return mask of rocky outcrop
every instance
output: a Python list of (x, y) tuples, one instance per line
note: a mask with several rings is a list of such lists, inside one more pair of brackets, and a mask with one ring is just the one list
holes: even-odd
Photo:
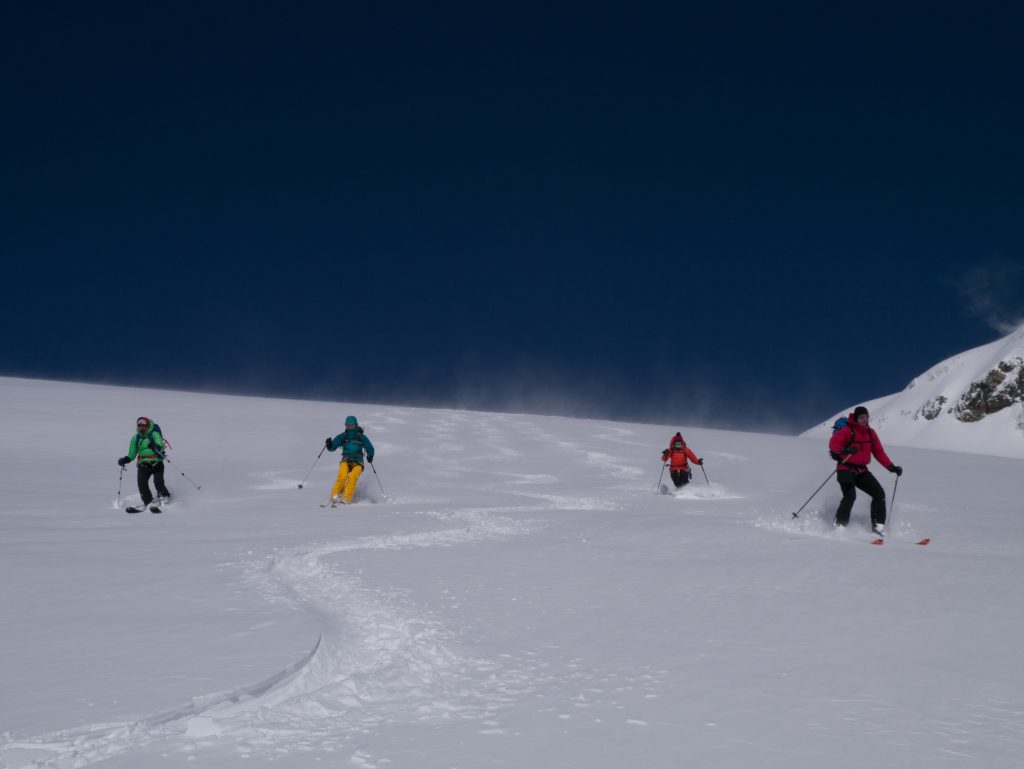
[(1000, 411), (1016, 403), (1024, 403), (1024, 358), (1018, 358), (1002, 361), (982, 379), (972, 383), (951, 410), (956, 419), (962, 422), (978, 422), (986, 416)]
[(934, 420), (941, 412), (943, 407), (948, 400), (943, 394), (936, 398), (926, 401), (918, 411), (914, 418), (922, 417), (927, 420)]

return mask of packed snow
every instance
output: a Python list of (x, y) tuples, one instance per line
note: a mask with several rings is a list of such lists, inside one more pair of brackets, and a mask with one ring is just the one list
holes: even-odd
[[(889, 444), (948, 450), (1024, 459), (1024, 392), (1019, 391), (1024, 379), (1024, 325), (999, 340), (956, 355), (938, 364), (914, 379), (902, 392), (863, 403), (871, 413), (871, 423)], [(1003, 380), (992, 387), (995, 395), (1002, 388), (1010, 391), (1008, 405), (975, 421), (965, 421), (957, 418), (956, 412), (973, 385), (984, 383), (992, 375)], [(835, 418), (849, 414), (857, 403), (803, 434), (819, 438), (830, 435)]]
[[(873, 465), (893, 504), (886, 544), (871, 546), (866, 498), (858, 499), (850, 528), (836, 533), (830, 523), (840, 495), (822, 439), (532, 416), (222, 396), (1, 378), (0, 492), (0, 767), (354, 767), (380, 769), (779, 767), (1019, 767), (1024, 765), (1024, 577), (1021, 460), (886, 445), (905, 473), (900, 480)], [(126, 515), (121, 508), (138, 499), (131, 465), (118, 492), (119, 467), (139, 415), (154, 417), (174, 447), (166, 479), (176, 498), (161, 514)], [(320, 508), (337, 472), (337, 456), (317, 453), (350, 413), (357, 416), (378, 451), (350, 507)], [(704, 463), (684, 490), (662, 494), (660, 451), (678, 428)], [(791, 515), (824, 483), (797, 519)]]

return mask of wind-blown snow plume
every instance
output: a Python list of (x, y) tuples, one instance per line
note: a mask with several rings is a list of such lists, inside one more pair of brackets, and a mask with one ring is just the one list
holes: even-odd
[(958, 280), (957, 288), (971, 315), (980, 318), (1001, 334), (1009, 334), (1024, 323), (1024, 297), (1021, 293), (1024, 288), (1024, 261), (1012, 261), (1002, 258), (995, 258), (971, 269)]

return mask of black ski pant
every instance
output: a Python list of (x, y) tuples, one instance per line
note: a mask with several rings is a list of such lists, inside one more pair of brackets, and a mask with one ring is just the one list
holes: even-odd
[(846, 526), (849, 522), (852, 507), (856, 498), (856, 489), (860, 489), (872, 497), (870, 512), (872, 525), (886, 523), (886, 513), (885, 492), (878, 480), (869, 471), (855, 472), (848, 470), (838, 470), (836, 476), (843, 493), (843, 497), (836, 511), (835, 522), (837, 526)]
[(158, 495), (170, 498), (170, 494), (164, 482), (164, 462), (155, 463), (140, 463), (137, 467), (137, 476), (138, 488), (142, 498), (143, 505), (149, 505), (153, 499), (153, 495), (149, 487), (149, 478), (153, 478)]
[(684, 470), (679, 470), (671, 469), (670, 474), (671, 478), (677, 489), (682, 487), (689, 483), (690, 479), (690, 473), (688, 469)]

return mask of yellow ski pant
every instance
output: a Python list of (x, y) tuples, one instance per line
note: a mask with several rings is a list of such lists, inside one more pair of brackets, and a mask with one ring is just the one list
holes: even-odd
[(337, 477), (330, 496), (335, 497), (343, 493), (343, 499), (346, 504), (352, 500), (358, 480), (363, 471), (363, 465), (357, 462), (343, 460), (340, 464)]

